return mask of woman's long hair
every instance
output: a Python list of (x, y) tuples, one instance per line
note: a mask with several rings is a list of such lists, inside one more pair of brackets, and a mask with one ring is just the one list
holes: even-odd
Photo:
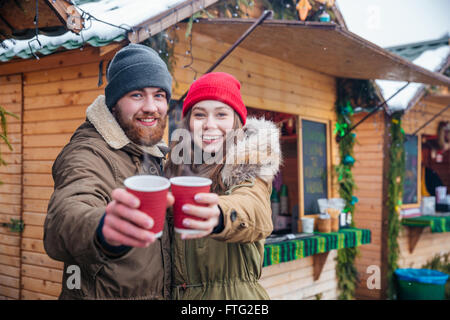
[[(185, 176), (200, 176), (210, 178), (212, 181), (211, 192), (220, 193), (226, 192), (225, 187), (221, 178), (221, 172), (226, 162), (226, 145), (230, 138), (229, 137), (225, 137), (222, 149), (222, 159), (216, 160), (216, 163), (210, 164), (203, 163), (199, 164), (194, 164), (194, 149), (195, 147), (193, 139), (191, 134), (191, 139), (184, 139), (180, 142), (176, 141), (172, 141), (170, 145), (170, 150), (164, 170), (166, 177)], [(172, 153), (175, 146), (180, 143), (183, 144), (181, 150), (190, 150), (190, 164), (175, 164), (172, 159)], [(190, 132), (190, 126), (189, 126), (192, 110), (191, 108), (183, 118), (179, 128), (184, 129)], [(235, 130), (242, 129), (243, 125), (239, 116), (234, 110), (234, 118), (233, 129)], [(176, 156), (183, 157), (182, 153)], [(233, 140), (237, 137), (231, 135)], [(200, 148), (198, 145), (196, 148)]]

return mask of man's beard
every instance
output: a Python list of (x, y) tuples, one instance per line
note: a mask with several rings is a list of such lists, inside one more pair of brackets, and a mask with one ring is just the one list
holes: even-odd
[(139, 126), (136, 122), (136, 118), (133, 116), (132, 120), (128, 119), (125, 119), (121, 113), (120, 108), (114, 107), (112, 113), (122, 129), (128, 138), (133, 142), (139, 145), (146, 146), (152, 146), (159, 142), (162, 139), (166, 125), (167, 114), (162, 118), (158, 112), (149, 114), (145, 114), (145, 116), (154, 116), (157, 120), (157, 125), (150, 127)]

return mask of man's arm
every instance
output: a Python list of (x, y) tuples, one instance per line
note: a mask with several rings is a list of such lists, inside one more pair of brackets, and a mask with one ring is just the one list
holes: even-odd
[(70, 145), (65, 147), (54, 163), (52, 173), (55, 184), (53, 193), (50, 200), (44, 227), (44, 244), (47, 254), (54, 259), (67, 262), (71, 262), (83, 264), (99, 263), (104, 262), (105, 257), (94, 243), (97, 228), (107, 205), (110, 200), (109, 190), (113, 189), (116, 184), (114, 173), (115, 168), (101, 151), (88, 145)]

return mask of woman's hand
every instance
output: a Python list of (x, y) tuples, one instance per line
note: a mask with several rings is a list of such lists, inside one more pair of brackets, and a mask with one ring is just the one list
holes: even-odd
[(186, 227), (197, 230), (201, 230), (203, 232), (196, 234), (182, 234), (181, 237), (184, 240), (190, 239), (201, 238), (206, 236), (210, 234), (213, 230), (219, 223), (220, 210), (218, 204), (219, 196), (214, 193), (199, 193), (195, 195), (195, 200), (197, 203), (206, 205), (208, 207), (185, 204), (182, 209), (184, 213), (200, 218), (205, 219), (204, 221), (200, 221), (192, 219), (186, 218), (183, 221), (183, 225)]
[[(124, 189), (118, 188), (113, 190), (111, 196), (113, 200), (106, 206), (106, 214), (102, 231), (104, 237), (107, 243), (113, 246), (125, 245), (135, 247), (146, 247), (157, 240), (154, 233), (147, 230), (153, 227), (154, 223), (153, 219), (149, 215), (137, 209), (141, 203), (138, 198)], [(169, 192), (167, 198), (167, 207), (172, 206), (174, 202), (174, 196)]]

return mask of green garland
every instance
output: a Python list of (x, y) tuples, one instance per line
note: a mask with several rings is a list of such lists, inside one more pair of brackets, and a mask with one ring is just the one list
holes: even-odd
[[(12, 146), (9, 141), (8, 139), (7, 132), (7, 121), (6, 116), (8, 115), (13, 117), (17, 119), (19, 118), (16, 114), (6, 111), (1, 105), (0, 108), (0, 142), (2, 141), (8, 146), (9, 150), (13, 150)], [(0, 153), (0, 166), (6, 166), (7, 164), (2, 157), (1, 152)], [(1, 182), (0, 180), (0, 185), (3, 184), (2, 180)]]
[[(445, 253), (437, 254), (436, 254), (425, 263), (425, 264), (420, 268), (427, 269), (437, 270), (447, 274), (450, 274), (450, 252)], [(446, 281), (448, 282), (445, 285), (445, 298), (446, 300), (450, 300), (450, 281)]]
[(390, 124), (390, 142), (389, 155), (390, 165), (388, 175), (388, 200), (387, 204), (388, 212), (388, 270), (387, 272), (388, 286), (387, 294), (389, 299), (396, 299), (396, 288), (394, 276), (394, 272), (398, 267), (399, 248), (398, 241), (400, 226), (400, 210), (402, 203), (403, 183), (405, 167), (405, 161), (404, 140), (405, 134), (403, 129), (401, 120), (402, 112), (397, 112), (391, 115)]
[[(355, 112), (362, 111), (369, 112), (379, 102), (372, 83), (366, 80), (337, 79), (337, 99), (335, 109), (337, 116), (337, 122), (334, 132), (340, 139), (338, 140), (339, 146), (340, 164), (334, 167), (336, 173), (339, 186), (339, 196), (345, 200), (346, 204), (344, 212), (351, 214), (352, 218), (351, 227), (355, 227), (354, 219), (355, 205), (359, 199), (353, 195), (356, 185), (353, 178), (352, 169), (355, 161), (353, 148), (356, 140), (356, 134), (353, 132), (346, 134), (353, 124), (353, 116)], [(359, 276), (355, 264), (355, 260), (359, 253), (359, 249), (355, 247), (338, 250), (336, 270), (336, 274), (338, 281), (339, 299), (344, 300), (350, 300), (354, 299)]]
[[(339, 191), (340, 197), (344, 199), (346, 203), (345, 211), (353, 216), (354, 212), (354, 206), (358, 199), (353, 195), (355, 184), (351, 170), (354, 164), (353, 151), (356, 135), (355, 133), (351, 133), (344, 136), (348, 129), (352, 126), (354, 111), (350, 99), (350, 93), (346, 89), (347, 85), (346, 80), (338, 79), (337, 87), (338, 89), (338, 98), (336, 102), (336, 107), (337, 121), (334, 133), (341, 137), (339, 144), (340, 163), (335, 168), (339, 185)], [(356, 248), (347, 248), (338, 250), (336, 270), (336, 274), (338, 282), (339, 296), (340, 300), (353, 300), (358, 280), (358, 273), (354, 263), (359, 250)], [(354, 227), (354, 219), (352, 219), (351, 226)]]

